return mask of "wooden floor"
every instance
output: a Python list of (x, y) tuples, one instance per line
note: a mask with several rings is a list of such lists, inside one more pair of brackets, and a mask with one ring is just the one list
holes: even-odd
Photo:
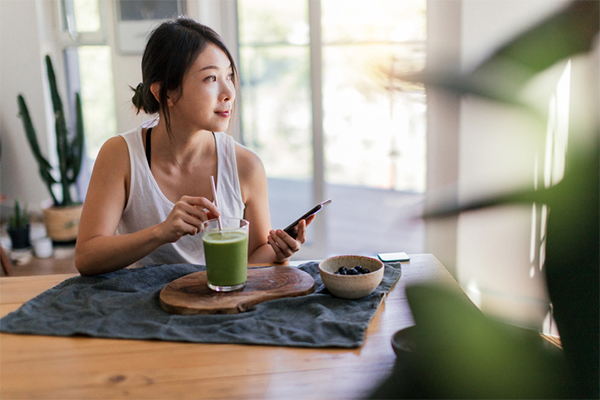
[[(55, 248), (52, 258), (36, 258), (31, 252), (18, 254), (20, 258), (29, 260), (22, 264), (16, 261), (14, 255), (11, 257), (10, 251), (7, 251), (9, 258), (13, 258), (11, 267), (12, 271), (11, 276), (49, 275), (58, 274), (77, 273), (74, 260), (74, 247), (66, 247), (62, 248)], [(6, 274), (2, 271), (2, 277)]]

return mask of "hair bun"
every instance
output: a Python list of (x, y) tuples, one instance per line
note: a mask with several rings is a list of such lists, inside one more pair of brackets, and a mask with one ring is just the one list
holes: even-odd
[(134, 105), (138, 110), (138, 111), (144, 108), (144, 87), (143, 83), (139, 83), (135, 89), (131, 88), (134, 92), (134, 96), (132, 98), (132, 102)]

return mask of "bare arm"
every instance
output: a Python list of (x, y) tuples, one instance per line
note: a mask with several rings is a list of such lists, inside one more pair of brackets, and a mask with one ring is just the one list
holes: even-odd
[(92, 275), (110, 272), (124, 268), (139, 260), (166, 243), (175, 241), (184, 235), (197, 233), (203, 220), (210, 218), (202, 209), (206, 208), (217, 216), (217, 211), (212, 203), (205, 198), (184, 196), (180, 199), (164, 222), (130, 234), (122, 235), (114, 235), (127, 201), (130, 176), (129, 154), (125, 141), (120, 137), (115, 137), (108, 140), (102, 148), (95, 163), (82, 213), (76, 247), (75, 261), (76, 267), (82, 275)]

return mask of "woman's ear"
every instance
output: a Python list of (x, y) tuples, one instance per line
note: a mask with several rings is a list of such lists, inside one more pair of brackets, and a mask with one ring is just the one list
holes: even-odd
[[(151, 84), (150, 89), (151, 92), (159, 104), (160, 104), (160, 93), (161, 87), (162, 82), (155, 82)], [(170, 93), (167, 93), (167, 104), (170, 108), (174, 103), (171, 97)]]
[(150, 87), (150, 90), (152, 94), (155, 98), (158, 103), (160, 104), (160, 96), (161, 82), (153, 82)]

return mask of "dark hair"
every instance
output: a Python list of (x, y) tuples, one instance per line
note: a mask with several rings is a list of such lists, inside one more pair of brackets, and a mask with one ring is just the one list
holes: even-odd
[[(237, 78), (237, 70), (232, 56), (222, 38), (212, 29), (189, 18), (180, 17), (162, 23), (152, 32), (145, 49), (142, 60), (142, 82), (134, 90), (132, 101), (138, 112), (143, 111), (149, 114), (154, 114), (162, 111), (166, 124), (167, 130), (170, 135), (170, 115), (167, 104), (167, 91), (181, 90), (184, 76), (200, 53), (211, 43), (220, 48), (227, 56), (231, 64), (234, 76), (234, 86)], [(155, 82), (162, 82), (158, 101), (150, 91), (150, 87)]]

